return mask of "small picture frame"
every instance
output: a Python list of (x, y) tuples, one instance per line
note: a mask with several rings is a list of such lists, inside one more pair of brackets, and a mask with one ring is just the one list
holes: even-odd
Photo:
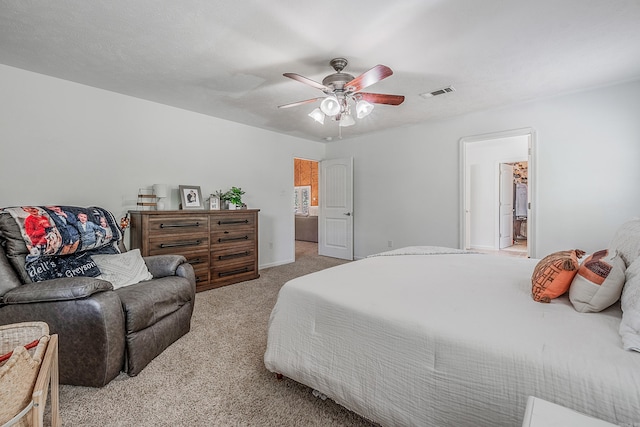
[(217, 196), (211, 194), (209, 204), (209, 209), (212, 210), (219, 210), (221, 209), (219, 196), (218, 198)]
[(204, 209), (204, 204), (203, 204), (200, 186), (184, 185), (179, 185), (179, 190), (181, 201), (182, 209)]

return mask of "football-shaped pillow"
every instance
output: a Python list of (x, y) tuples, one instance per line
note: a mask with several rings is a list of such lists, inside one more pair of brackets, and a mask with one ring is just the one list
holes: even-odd
[(532, 277), (532, 296), (535, 301), (547, 303), (553, 299), (562, 295), (568, 291), (572, 281), (577, 272), (579, 267), (579, 259), (586, 253), (578, 249), (563, 251), (552, 253), (541, 260), (535, 267)]
[(571, 284), (569, 291), (569, 298), (575, 309), (580, 312), (599, 312), (609, 307), (620, 298), (625, 281), (625, 265), (623, 260), (617, 252), (612, 253), (606, 249), (594, 253), (583, 261)]

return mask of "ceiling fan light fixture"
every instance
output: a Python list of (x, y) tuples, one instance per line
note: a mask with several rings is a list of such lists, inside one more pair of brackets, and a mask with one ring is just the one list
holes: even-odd
[(402, 104), (405, 97), (400, 95), (360, 92), (364, 89), (392, 75), (393, 71), (389, 67), (379, 64), (361, 74), (356, 77), (343, 71), (348, 62), (345, 58), (335, 58), (330, 61), (331, 68), (335, 69), (335, 73), (325, 76), (321, 83), (295, 73), (284, 73), (283, 76), (323, 91), (323, 96), (278, 106), (278, 108), (287, 108), (320, 101), (320, 105), (308, 114), (312, 118), (319, 123), (323, 124), (327, 118), (338, 123), (339, 135), (343, 127), (348, 127), (356, 124), (355, 118), (362, 119), (370, 114), (374, 108), (374, 104), (383, 104), (396, 106)]
[(328, 116), (334, 116), (341, 112), (341, 106), (338, 100), (335, 96), (328, 96), (320, 103), (320, 110)]
[(370, 114), (373, 110), (374, 109), (374, 105), (364, 100), (359, 100), (356, 104), (356, 108), (357, 118), (360, 119), (365, 117)]
[(346, 127), (351, 126), (355, 124), (355, 120), (353, 118), (350, 114), (343, 114), (339, 123), (339, 126), (342, 127)]
[(321, 124), (324, 124), (325, 114), (319, 109), (321, 108), (316, 108), (307, 115), (312, 118), (316, 121)]

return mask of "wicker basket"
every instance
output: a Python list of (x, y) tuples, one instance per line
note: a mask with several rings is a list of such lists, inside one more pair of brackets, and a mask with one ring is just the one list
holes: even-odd
[[(37, 379), (49, 339), (49, 329), (47, 324), (43, 322), (27, 322), (0, 326), (0, 356), (13, 351), (9, 359), (4, 362), (0, 363), (0, 425), (31, 426), (30, 417), (24, 417), (31, 409), (33, 389)], [(39, 339), (38, 344), (29, 350), (25, 349), (25, 345)]]

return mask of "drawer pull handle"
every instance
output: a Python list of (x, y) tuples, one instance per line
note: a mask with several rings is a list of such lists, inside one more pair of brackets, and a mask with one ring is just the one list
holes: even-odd
[(198, 240), (194, 241), (179, 242), (173, 243), (164, 243), (160, 244), (160, 248), (185, 247), (183, 246), (196, 246), (201, 244), (202, 242), (201, 240)]
[(202, 277), (196, 276), (196, 282), (199, 282), (206, 281), (206, 278)]
[(219, 238), (218, 241), (220, 243), (229, 241), (244, 240), (248, 240), (250, 236), (246, 235), (241, 237), (225, 238)]
[(249, 254), (248, 250), (243, 252), (234, 254), (224, 255), (218, 256), (218, 259), (221, 260), (225, 260), (243, 257), (250, 255)]
[(243, 267), (245, 268), (230, 271), (226, 272), (222, 272), (218, 273), (219, 278), (220, 277), (224, 277), (233, 275), (243, 273), (250, 271), (252, 271), (247, 267)]
[(218, 225), (239, 224), (243, 223), (245, 224), (249, 223), (249, 220), (247, 219), (244, 220), (232, 220), (222, 221), (218, 221)]
[(186, 261), (192, 265), (200, 264), (204, 262), (202, 259), (198, 258), (195, 259)]
[(194, 222), (196, 223), (175, 224), (167, 224), (161, 223), (159, 227), (162, 229), (163, 228), (174, 228), (193, 227), (200, 227), (200, 223), (198, 222)]

